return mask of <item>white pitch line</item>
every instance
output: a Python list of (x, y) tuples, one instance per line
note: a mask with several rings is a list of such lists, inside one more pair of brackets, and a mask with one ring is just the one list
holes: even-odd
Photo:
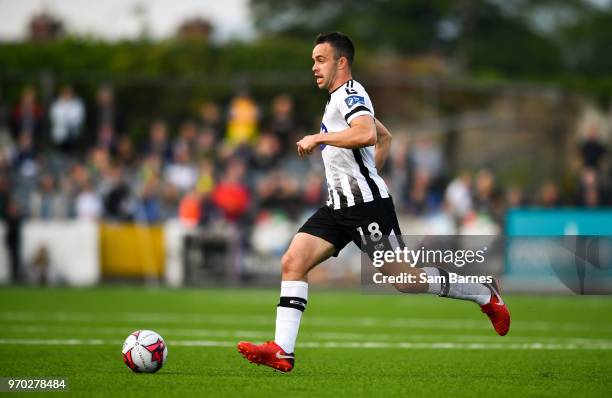
[[(38, 322), (44, 321), (53, 322), (78, 322), (86, 323), (103, 321), (108, 322), (130, 321), (130, 323), (141, 322), (163, 324), (191, 323), (238, 325), (274, 325), (274, 318), (270, 316), (255, 316), (234, 314), (230, 315), (215, 314), (211, 315), (180, 314), (174, 313), (100, 313), (96, 314), (77, 312), (0, 312), (0, 319), (5, 321)], [(476, 329), (489, 329), (491, 324), (485, 319), (472, 320), (441, 318), (426, 319), (422, 318), (384, 318), (362, 317), (337, 317), (307, 316), (307, 321), (309, 325), (321, 327), (385, 327), (405, 329), (451, 329), (455, 330)], [(605, 323), (586, 323), (564, 322), (530, 321), (515, 320), (514, 325), (522, 330), (539, 331), (612, 331), (612, 325)]]
[[(429, 341), (442, 338), (450, 339), (454, 342), (479, 342), (490, 340), (497, 342), (500, 337), (492, 333), (488, 335), (474, 335), (458, 334), (449, 336), (448, 332), (440, 333), (419, 334), (411, 333), (378, 333), (374, 335), (370, 333), (314, 332), (303, 331), (301, 335), (305, 339), (324, 340), (372, 341), (373, 338), (377, 341), (402, 340), (409, 339), (413, 341)], [(10, 333), (42, 335), (65, 334), (73, 336), (81, 334), (115, 336), (121, 336), (133, 330), (123, 327), (64, 326), (52, 325), (4, 325), (2, 331)], [(174, 337), (209, 337), (247, 339), (268, 339), (273, 331), (247, 330), (170, 328), (165, 327), (156, 330), (165, 336), (170, 335)], [(608, 339), (538, 336), (510, 335), (504, 338), (505, 341), (529, 343), (535, 341), (544, 341), (548, 343), (606, 344), (612, 344), (612, 340)]]
[[(406, 342), (393, 343), (379, 342), (303, 342), (298, 345), (302, 348), (354, 349), (407, 349), (480, 350), (597, 350), (612, 350), (612, 344), (555, 344), (535, 342), (529, 343), (473, 343), (439, 342), (422, 343)], [(0, 339), (0, 345), (51, 345), (55, 346), (70, 345), (112, 345), (121, 346), (121, 342), (92, 339)], [(227, 341), (197, 340), (180, 340), (174, 341), (170, 340), (167, 346), (200, 347), (234, 347), (236, 343)]]
[(106, 345), (111, 343), (111, 342), (98, 339), (23, 339), (0, 339), (0, 345)]

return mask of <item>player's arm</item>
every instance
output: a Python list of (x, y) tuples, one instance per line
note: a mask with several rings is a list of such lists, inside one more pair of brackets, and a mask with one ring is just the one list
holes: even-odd
[(309, 154), (318, 145), (324, 144), (349, 149), (355, 149), (367, 146), (375, 145), (377, 137), (376, 129), (373, 116), (368, 115), (361, 115), (352, 120), (348, 129), (333, 133), (320, 133), (306, 136), (296, 143), (300, 157)]
[(321, 133), (317, 134), (317, 143), (350, 149), (355, 149), (376, 144), (376, 129), (373, 116), (367, 115), (363, 115), (357, 117), (351, 121), (349, 128), (335, 133)]
[(377, 119), (374, 119), (375, 123), (377, 139), (375, 150), (375, 162), (376, 168), (380, 171), (383, 167), (389, 155), (392, 136), (388, 129)]

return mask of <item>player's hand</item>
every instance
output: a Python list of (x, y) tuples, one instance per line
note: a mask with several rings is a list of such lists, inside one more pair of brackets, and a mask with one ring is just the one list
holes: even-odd
[(308, 135), (304, 137), (296, 143), (297, 147), (298, 154), (302, 159), (305, 155), (309, 155), (318, 144), (319, 144), (318, 139), (318, 134), (314, 134), (312, 135)]

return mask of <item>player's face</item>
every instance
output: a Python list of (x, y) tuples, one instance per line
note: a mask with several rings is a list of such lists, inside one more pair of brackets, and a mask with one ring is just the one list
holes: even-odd
[(313, 50), (312, 57), (314, 63), (312, 68), (317, 86), (321, 89), (329, 90), (334, 82), (336, 77), (338, 62), (334, 56), (334, 51), (332, 47), (329, 43), (322, 43), (316, 45)]

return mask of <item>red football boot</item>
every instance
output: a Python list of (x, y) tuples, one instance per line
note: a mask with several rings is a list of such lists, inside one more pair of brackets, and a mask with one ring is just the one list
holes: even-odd
[(508, 333), (510, 325), (510, 314), (508, 309), (501, 296), (499, 286), (496, 280), (492, 283), (487, 285), (491, 291), (491, 298), (489, 303), (481, 306), (481, 311), (488, 316), (495, 330), (501, 337)]
[(237, 347), (242, 356), (252, 363), (271, 367), (282, 372), (288, 372), (292, 370), (294, 366), (294, 355), (286, 353), (279, 345), (272, 341), (271, 341), (258, 345), (243, 341), (238, 343)]

